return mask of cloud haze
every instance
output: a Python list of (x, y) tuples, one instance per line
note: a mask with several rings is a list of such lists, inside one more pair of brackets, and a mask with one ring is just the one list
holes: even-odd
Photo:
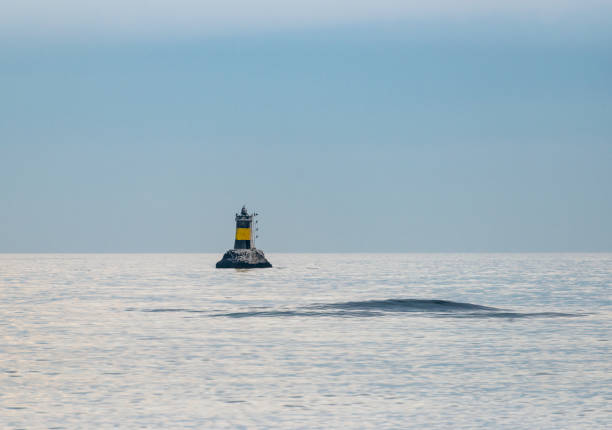
[(339, 0), (332, 2), (325, 0), (294, 1), (262, 0), (256, 2), (243, 0), (210, 1), (186, 0), (165, 1), (157, 0), (112, 0), (93, 2), (84, 2), (80, 0), (22, 0), (3, 5), (0, 17), (0, 35), (6, 37), (66, 37), (77, 36), (134, 37), (196, 36), (258, 30), (272, 30), (330, 25), (430, 18), (434, 17), (458, 19), (469, 17), (498, 15), (519, 17), (538, 20), (557, 20), (579, 15), (596, 15), (603, 9), (610, 12), (610, 2), (602, 0), (584, 0), (579, 2), (570, 0), (539, 0), (507, 2), (480, 0), (461, 1), (447, 0), (414, 1), (388, 0)]
[(195, 0), (107, 2), (16, 0), (0, 7), (0, 252), (218, 252), (231, 244), (232, 215), (244, 202), (263, 215), (261, 246), (268, 251), (406, 252), (454, 251), (612, 251), (612, 90), (612, 4), (599, 1), (461, 2), (434, 0), (421, 3), (386, 0), (287, 3), (274, 0), (213, 3)]

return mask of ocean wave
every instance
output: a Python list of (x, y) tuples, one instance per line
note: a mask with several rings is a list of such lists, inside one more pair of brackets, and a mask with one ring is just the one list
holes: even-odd
[(544, 312), (519, 312), (476, 304), (436, 299), (396, 299), (391, 299), (341, 302), (335, 303), (320, 303), (294, 308), (253, 308), (229, 312), (224, 312), (220, 310), (206, 310), (179, 308), (144, 309), (143, 312), (173, 312), (198, 313), (211, 317), (241, 318), (262, 317), (338, 317), (342, 318), (359, 317), (377, 317), (402, 313), (410, 313), (416, 316), (452, 318), (500, 318), (504, 319), (533, 318), (578, 317), (586, 315), (584, 314), (543, 311)]
[(319, 307), (323, 309), (339, 309), (378, 310), (390, 312), (421, 312), (425, 311), (446, 312), (455, 312), (479, 310), (498, 310), (500, 309), (481, 305), (443, 300), (433, 299), (388, 299), (384, 300), (378, 300), (358, 301), (313, 305), (315, 307)]

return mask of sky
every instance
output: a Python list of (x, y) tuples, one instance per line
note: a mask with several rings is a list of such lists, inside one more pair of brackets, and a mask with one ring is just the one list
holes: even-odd
[(0, 2), (0, 224), (0, 252), (222, 252), (233, 246), (234, 214), (244, 204), (260, 213), (260, 236), (256, 245), (268, 252), (612, 252), (612, 3), (603, 1), (517, 1), (509, 5), (486, 1), (337, 1), (281, 2), (276, 0), (215, 2), (189, 0), (78, 2), (74, 0)]

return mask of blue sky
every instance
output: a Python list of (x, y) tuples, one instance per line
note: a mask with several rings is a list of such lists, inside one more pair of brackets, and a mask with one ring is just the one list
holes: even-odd
[(33, 1), (10, 6), (0, 20), (0, 191), (0, 252), (221, 252), (232, 245), (233, 214), (244, 203), (262, 213), (260, 247), (269, 252), (612, 251), (612, 36), (609, 8), (605, 2), (519, 2), (511, 8), (477, 1), (460, 4), (440, 0), (427, 5), (390, 1), (343, 4), (331, 8), (323, 2), (297, 3), (290, 9), (282, 2), (232, 2), (229, 7), (183, 0), (169, 9), (166, 3), (108, 2), (93, 9), (65, 0), (52, 9)]

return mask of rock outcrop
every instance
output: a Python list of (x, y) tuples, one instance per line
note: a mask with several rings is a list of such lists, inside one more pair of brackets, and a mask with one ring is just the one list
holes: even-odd
[(225, 253), (220, 261), (216, 263), (216, 268), (270, 268), (272, 266), (265, 257), (264, 252), (255, 248), (249, 249), (230, 249)]

